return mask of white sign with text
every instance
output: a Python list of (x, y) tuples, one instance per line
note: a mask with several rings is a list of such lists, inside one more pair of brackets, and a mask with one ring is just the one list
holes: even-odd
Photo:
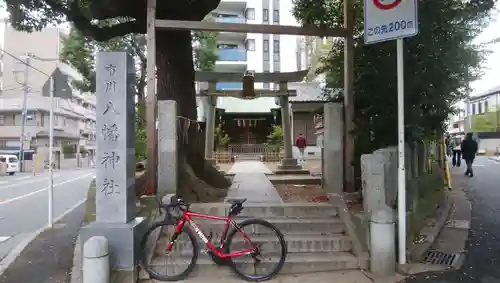
[(419, 0), (364, 0), (364, 36), (366, 44), (388, 41), (400, 38), (410, 37), (418, 34), (417, 1)]

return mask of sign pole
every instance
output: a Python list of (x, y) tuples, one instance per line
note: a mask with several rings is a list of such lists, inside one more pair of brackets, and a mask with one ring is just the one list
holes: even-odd
[(398, 192), (398, 238), (399, 264), (406, 264), (406, 184), (405, 161), (405, 140), (404, 101), (404, 50), (403, 39), (399, 38), (397, 41), (397, 90), (398, 112)]

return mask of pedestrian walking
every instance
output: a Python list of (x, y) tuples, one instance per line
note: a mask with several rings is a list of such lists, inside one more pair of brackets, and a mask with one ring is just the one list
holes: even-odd
[(460, 167), (461, 163), (462, 154), (461, 150), (461, 146), (459, 141), (458, 138), (452, 138), (450, 143), (450, 147), (452, 150), (452, 163), (453, 167)]
[(461, 150), (464, 161), (465, 160), (467, 169), (466, 167), (465, 175), (472, 177), (474, 176), (472, 167), (476, 154), (477, 156), (478, 148), (478, 143), (473, 138), (473, 134), (471, 133), (467, 133), (466, 138), (462, 141), (461, 146)]
[(299, 151), (299, 156), (298, 161), (301, 162), (305, 162), (305, 158), (304, 154), (306, 146), (307, 146), (307, 142), (306, 138), (301, 134), (303, 133), (299, 133), (298, 137), (296, 139), (295, 144)]

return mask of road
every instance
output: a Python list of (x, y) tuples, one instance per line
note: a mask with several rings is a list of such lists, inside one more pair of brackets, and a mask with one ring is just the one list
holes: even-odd
[[(0, 177), (0, 259), (6, 256), (10, 250), (18, 244), (28, 235), (46, 226), (48, 222), (48, 171), (34, 176), (22, 173), (15, 176), (4, 176)], [(62, 170), (54, 172), (54, 218), (61, 216), (67, 211), (73, 209), (85, 199), (88, 187), (94, 175), (94, 169), (75, 169), (73, 170)]]
[[(416, 276), (402, 281), (406, 283), (457, 283), (455, 282), (493, 283), (500, 282), (500, 246), (500, 162), (491, 160), (487, 157), (480, 156), (476, 160), (473, 168), (475, 172), (474, 178), (466, 179), (466, 186), (464, 189), (468, 197), (472, 204), (472, 211), (471, 228), (467, 245), (468, 249), (467, 257), (464, 264), (460, 270), (444, 272), (434, 272), (420, 274)], [(453, 170), (465, 170), (462, 165), (462, 168)]]

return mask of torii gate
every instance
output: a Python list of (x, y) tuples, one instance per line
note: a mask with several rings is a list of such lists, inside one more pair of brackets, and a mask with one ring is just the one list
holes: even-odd
[(147, 133), (148, 147), (147, 180), (148, 188), (157, 188), (157, 138), (156, 133), (157, 103), (155, 83), (155, 66), (156, 46), (155, 33), (156, 29), (190, 30), (223, 32), (246, 33), (279, 34), (345, 38), (344, 45), (344, 105), (345, 109), (344, 120), (345, 127), (344, 132), (344, 181), (344, 191), (352, 192), (354, 188), (354, 170), (351, 164), (354, 158), (354, 144), (351, 132), (354, 128), (353, 81), (354, 74), (353, 65), (353, 53), (354, 43), (352, 34), (354, 21), (353, 8), (353, 0), (344, 0), (344, 28), (338, 28), (301, 27), (278, 25), (248, 24), (221, 23), (169, 20), (156, 20), (156, 0), (147, 0), (147, 7), (147, 109)]
[(284, 141), (284, 155), (281, 161), (280, 169), (285, 170), (290, 169), (294, 170), (302, 167), (297, 164), (297, 160), (293, 158), (291, 124), (290, 118), (289, 97), (297, 95), (295, 90), (288, 90), (287, 82), (294, 82), (301, 81), (307, 74), (309, 70), (301, 70), (303, 71), (276, 73), (253, 73), (249, 76), (252, 84), (258, 82), (279, 84), (279, 90), (259, 89), (252, 89), (252, 96), (246, 96), (244, 90), (216, 90), (216, 82), (241, 82), (245, 74), (235, 73), (217, 72), (197, 71), (195, 74), (195, 81), (208, 83), (208, 91), (199, 94), (208, 98), (208, 106), (206, 126), (205, 153), (206, 160), (214, 164), (213, 155), (214, 140), (215, 120), (215, 113), (217, 97), (232, 97), (246, 99), (253, 99), (261, 97), (278, 97), (281, 110)]

